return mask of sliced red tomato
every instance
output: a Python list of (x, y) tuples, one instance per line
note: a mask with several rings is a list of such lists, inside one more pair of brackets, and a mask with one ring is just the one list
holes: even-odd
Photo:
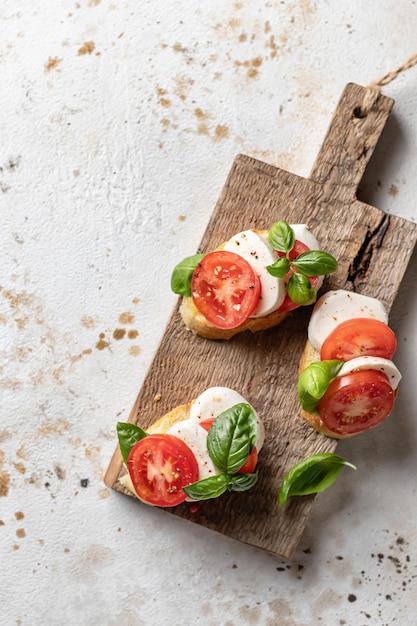
[(388, 378), (383, 372), (375, 370), (359, 370), (336, 378), (330, 384), (326, 392), (319, 402), (318, 406), (319, 416), (329, 430), (340, 435), (351, 435), (372, 428), (384, 420), (392, 410), (394, 402), (394, 391), (389, 383)]
[(135, 444), (130, 452), (127, 463), (130, 476), (139, 498), (154, 506), (169, 507), (179, 504), (185, 500), (186, 495), (182, 488), (198, 480), (198, 466), (196, 458), (188, 445), (176, 436), (165, 434), (153, 434), (145, 437)]
[(394, 332), (385, 324), (381, 321), (369, 318), (353, 318), (339, 324), (323, 343), (321, 350), (321, 360), (334, 359), (346, 361), (361, 356), (376, 356), (391, 359), (395, 352), (397, 343)]
[(208, 418), (199, 422), (199, 425), (204, 428), (207, 432), (210, 430), (211, 426), (215, 419), (215, 417), (212, 417)]
[[(246, 461), (243, 466), (239, 469), (237, 473), (253, 473), (256, 467), (258, 459), (258, 453), (256, 447), (254, 447), (251, 453)], [(199, 425), (203, 427), (207, 432), (210, 430), (212, 424), (216, 417), (211, 417), (206, 419), (199, 422)]]
[[(308, 246), (299, 240), (295, 240), (294, 246), (290, 252), (289, 257), (290, 261), (294, 260), (302, 253), (311, 249)], [(287, 292), (284, 299), (284, 300), (278, 310), (282, 312), (288, 312), (300, 306), (292, 301)], [(318, 277), (309, 277), (310, 282), (316, 289), (318, 284)], [(290, 270), (285, 278), (288, 280), (292, 274), (292, 270)], [(282, 257), (285, 256), (285, 252), (277, 252), (278, 256)]]
[[(289, 260), (292, 261), (296, 259), (300, 254), (309, 250), (311, 249), (303, 242), (299, 240), (295, 240), (294, 245), (292, 249), (289, 254)], [(277, 252), (278, 256), (282, 257), (286, 256), (285, 252), (281, 252), (279, 251)]]
[(261, 291), (261, 284), (258, 276), (249, 263), (242, 257), (234, 253), (222, 250), (209, 253), (202, 259), (193, 274), (191, 284), (192, 298), (197, 309), (210, 323), (219, 328), (228, 329), (238, 327), (252, 314), (259, 302)]
[(256, 447), (254, 447), (251, 453), (246, 461), (243, 466), (239, 469), (237, 473), (245, 473), (249, 474), (253, 473), (256, 467), (258, 460), (258, 453)]

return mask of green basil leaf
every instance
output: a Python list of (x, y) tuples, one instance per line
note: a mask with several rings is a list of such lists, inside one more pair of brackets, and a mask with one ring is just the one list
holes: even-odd
[(298, 383), (298, 398), (303, 409), (309, 413), (313, 414), (317, 414), (317, 410), (318, 402), (325, 393), (330, 383), (337, 375), (343, 365), (343, 361), (335, 360), (324, 360), (311, 363), (308, 367), (304, 369), (299, 378)]
[(182, 488), (187, 496), (195, 500), (205, 500), (218, 497), (224, 493), (228, 489), (230, 481), (229, 477), (225, 473), (214, 475), (191, 484)]
[(258, 479), (258, 471), (250, 474), (244, 473), (240, 474), (236, 474), (230, 477), (230, 484), (229, 489), (233, 491), (241, 492), (246, 491), (253, 487), (257, 483)]
[(285, 505), (289, 496), (301, 496), (324, 491), (334, 483), (344, 466), (348, 466), (355, 470), (357, 469), (354, 465), (348, 462), (341, 457), (332, 453), (320, 453), (311, 456), (294, 465), (285, 476), (281, 485), (278, 498), (280, 505)]
[(300, 254), (292, 263), (298, 271), (305, 276), (317, 276), (326, 275), (336, 271), (338, 264), (335, 258), (330, 254), (326, 252), (318, 250), (310, 250)]
[(287, 257), (281, 257), (276, 260), (273, 264), (266, 266), (267, 271), (273, 276), (278, 278), (282, 278), (287, 274), (290, 269), (290, 263)]
[(118, 422), (116, 427), (119, 443), (120, 448), (124, 462), (126, 463), (130, 452), (133, 447), (136, 443), (148, 435), (146, 432), (136, 425), (131, 423)]
[(209, 431), (207, 439), (207, 445), (209, 454), (215, 465), (222, 471), (227, 474), (234, 474), (242, 467), (251, 453), (255, 443), (257, 431), (257, 422), (255, 414), (251, 406), (246, 403), (239, 403), (220, 414), (214, 421)]
[(184, 259), (174, 267), (171, 277), (171, 290), (178, 295), (191, 296), (191, 278), (196, 268), (204, 257), (204, 254), (195, 254)]
[(291, 251), (294, 246), (295, 240), (295, 235), (293, 230), (288, 223), (284, 220), (279, 220), (273, 224), (269, 231), (268, 235), (268, 239), (272, 246), (275, 250), (287, 253)]
[(292, 301), (298, 305), (303, 306), (312, 304), (316, 301), (317, 293), (315, 289), (306, 276), (298, 273), (293, 273), (287, 283), (287, 292)]

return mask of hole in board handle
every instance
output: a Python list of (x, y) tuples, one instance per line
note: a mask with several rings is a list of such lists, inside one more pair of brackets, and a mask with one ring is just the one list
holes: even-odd
[(366, 117), (366, 113), (362, 111), (362, 110), (360, 106), (358, 106), (354, 108), (353, 112), (353, 116), (358, 119), (362, 119), (362, 118)]

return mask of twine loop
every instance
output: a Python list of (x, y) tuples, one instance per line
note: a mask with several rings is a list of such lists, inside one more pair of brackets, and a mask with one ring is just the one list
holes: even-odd
[(365, 117), (370, 111), (380, 95), (382, 86), (387, 85), (399, 76), (403, 72), (411, 68), (417, 64), (417, 53), (411, 56), (407, 61), (395, 69), (387, 73), (377, 80), (372, 82), (367, 86), (365, 96), (360, 109), (360, 117)]

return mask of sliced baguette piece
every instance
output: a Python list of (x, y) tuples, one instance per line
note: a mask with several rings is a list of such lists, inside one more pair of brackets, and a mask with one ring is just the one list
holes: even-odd
[[(331, 438), (338, 439), (345, 439), (360, 433), (342, 435), (329, 430), (325, 425), (318, 415), (314, 415), (309, 413), (303, 409), (301, 409), (301, 417), (305, 420), (318, 431)], [(312, 362), (320, 361), (320, 351), (318, 350), (307, 340), (305, 347), (300, 359), (299, 366), (299, 376)]]
[[(318, 431), (331, 438), (338, 439), (346, 439), (360, 434), (365, 431), (348, 434), (339, 434), (329, 430), (325, 425), (318, 415), (313, 415), (302, 409), (301, 410), (301, 417), (305, 420)], [(305, 347), (300, 359), (299, 366), (299, 376), (307, 366), (316, 361), (320, 361), (320, 351), (313, 346), (309, 340), (307, 340)], [(398, 393), (398, 387), (394, 391), (394, 397), (396, 397)]]
[[(185, 326), (194, 333), (208, 339), (227, 340), (242, 332), (249, 331), (253, 333), (271, 328), (282, 323), (289, 313), (277, 310), (261, 317), (248, 318), (245, 322), (236, 328), (228, 329), (219, 328), (208, 322), (195, 306), (191, 296), (183, 296), (180, 308), (180, 313)], [(266, 237), (269, 231), (263, 230), (251, 229), (256, 233)], [(225, 242), (215, 250), (222, 250), (225, 245)]]

